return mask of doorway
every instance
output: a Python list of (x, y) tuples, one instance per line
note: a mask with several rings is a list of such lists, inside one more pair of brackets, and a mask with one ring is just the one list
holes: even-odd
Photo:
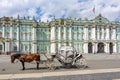
[(88, 45), (88, 53), (92, 53), (92, 46), (93, 46), (91, 42), (89, 42)]
[(98, 42), (98, 49), (97, 53), (104, 53), (104, 43), (100, 42), (99, 44)]
[(113, 43), (110, 43), (109, 46), (109, 50), (111, 55), (113, 52)]

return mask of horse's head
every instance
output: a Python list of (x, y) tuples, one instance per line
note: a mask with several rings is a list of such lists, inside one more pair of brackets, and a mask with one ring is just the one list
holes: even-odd
[(11, 57), (11, 63), (14, 63), (15, 59), (18, 59), (20, 56), (20, 54), (12, 54)]
[(11, 63), (14, 63), (15, 59), (15, 56), (13, 55), (11, 55)]

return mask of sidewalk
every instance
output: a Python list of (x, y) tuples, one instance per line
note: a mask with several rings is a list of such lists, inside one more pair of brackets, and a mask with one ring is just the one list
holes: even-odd
[(59, 76), (64, 76), (77, 75), (91, 74), (102, 73), (109, 73), (113, 72), (111, 73), (116, 72), (120, 72), (120, 68), (115, 68), (113, 69), (102, 69), (88, 70), (82, 70), (68, 71), (52, 72), (48, 72), (38, 73), (32, 73), (18, 74), (8, 74), (0, 75), (0, 79), (2, 80), (5, 79), (3, 80), (8, 79), (12, 80), (15, 79), (29, 78), (39, 78), (46, 77)]

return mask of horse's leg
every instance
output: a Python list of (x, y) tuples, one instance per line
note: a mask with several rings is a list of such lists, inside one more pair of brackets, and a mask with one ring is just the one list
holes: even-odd
[(21, 62), (22, 64), (23, 69), (21, 70), (25, 70), (24, 62)]
[(39, 69), (39, 61), (36, 61), (37, 65), (37, 69)]
[(37, 69), (39, 69), (39, 63), (37, 61)]

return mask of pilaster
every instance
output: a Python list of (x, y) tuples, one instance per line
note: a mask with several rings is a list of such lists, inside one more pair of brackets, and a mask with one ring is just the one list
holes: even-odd
[(92, 35), (91, 33), (92, 40), (95, 40), (96, 37), (95, 32), (95, 26), (96, 28), (95, 24), (93, 27), (92, 25)]
[(112, 40), (116, 40), (117, 36), (116, 38), (116, 28), (114, 26), (112, 29)]
[(88, 26), (85, 26), (83, 30), (84, 30), (83, 40), (84, 38), (84, 40), (88, 40)]
[(3, 25), (2, 37), (6, 38), (5, 37), (5, 26)]
[(88, 53), (88, 43), (86, 42), (84, 42), (83, 47), (84, 54)]
[(59, 25), (58, 30), (58, 50), (61, 46), (61, 27)]
[(107, 25), (106, 30), (106, 40), (109, 40), (110, 38), (110, 36), (109, 33), (110, 35), (109, 30), (109, 25)]
[(64, 32), (63, 37), (64, 41), (64, 45), (66, 45), (66, 26), (64, 26)]
[(36, 39), (37, 41), (36, 36), (36, 28), (34, 26), (33, 31), (33, 53), (37, 53), (37, 42)]
[(110, 51), (109, 50), (109, 43), (108, 41), (105, 45), (105, 46), (104, 50), (105, 48), (105, 53), (108, 53), (108, 55)]
[(56, 53), (56, 49), (55, 38), (55, 26), (53, 26), (55, 25), (51, 26), (51, 54), (55, 54)]
[(72, 46), (71, 41), (72, 43), (72, 29), (73, 28), (69, 27), (69, 41), (70, 41), (69, 45)]
[(102, 34), (101, 39), (104, 40), (104, 26), (102, 29)]
[(115, 43), (117, 42), (113, 43), (113, 53), (117, 53), (117, 43)]

